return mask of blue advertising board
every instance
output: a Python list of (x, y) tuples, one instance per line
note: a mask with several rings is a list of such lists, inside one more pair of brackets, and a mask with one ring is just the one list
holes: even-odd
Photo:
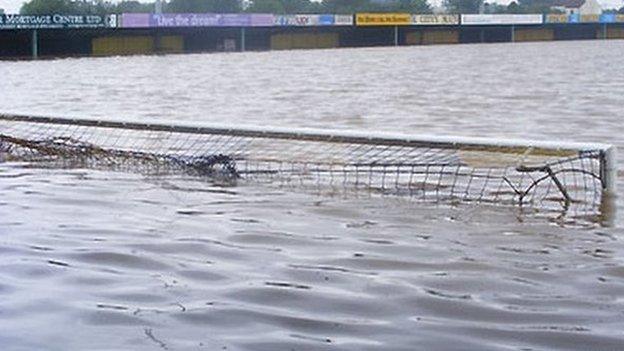
[(335, 21), (334, 15), (329, 15), (325, 14), (323, 15), (319, 15), (319, 20), (318, 24), (321, 25), (334, 25)]
[(615, 23), (616, 21), (616, 15), (612, 13), (608, 13), (610, 14), (601, 14), (600, 17), (600, 23)]

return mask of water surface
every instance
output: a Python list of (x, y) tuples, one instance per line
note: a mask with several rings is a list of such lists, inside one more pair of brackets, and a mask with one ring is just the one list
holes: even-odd
[[(122, 349), (151, 350), (429, 350), (618, 350), (624, 342), (624, 250), (621, 218), (611, 228), (524, 216), (516, 209), (470, 205), (454, 207), (372, 197), (330, 197), (251, 185), (225, 187), (180, 176), (158, 177), (84, 169), (47, 169), (9, 161), (0, 165), (0, 344), (3, 350), (99, 350)], [(147, 121), (161, 120), (410, 132), (418, 134), (441, 134), (605, 142), (624, 146), (620, 135), (624, 89), (624, 71), (617, 66), (624, 52), (624, 40), (329, 50), (110, 58), (0, 63), (0, 104), (5, 112)]]

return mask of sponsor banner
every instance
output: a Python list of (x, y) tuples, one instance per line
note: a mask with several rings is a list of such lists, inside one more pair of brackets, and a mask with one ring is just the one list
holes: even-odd
[(252, 27), (269, 27), (273, 26), (273, 22), (275, 22), (274, 17), (273, 15), (266, 13), (253, 13), (250, 15), (251, 19), (250, 23)]
[(250, 23), (250, 19), (248, 15), (222, 14), (213, 14), (209, 13), (203, 14), (192, 14), (156, 14), (150, 15), (150, 27), (207, 27), (230, 26), (248, 26)]
[(141, 28), (150, 27), (150, 14), (140, 13), (124, 13), (119, 17), (121, 17), (119, 25), (124, 28)]
[(568, 15), (564, 14), (550, 14), (545, 16), (545, 23), (578, 23), (583, 22), (587, 23), (594, 22), (610, 23), (615, 20), (614, 15), (610, 14), (596, 15), (586, 15), (572, 14)]
[(297, 15), (277, 15), (274, 20), (274, 24), (278, 26), (311, 26), (334, 25), (334, 15), (307, 15), (299, 14)]
[(323, 15), (319, 15), (318, 25), (334, 25), (335, 23), (335, 19), (334, 15), (322, 14)]
[(599, 19), (600, 23), (612, 23), (616, 22), (616, 15), (614, 14), (601, 14)]
[(624, 14), (617, 14), (615, 17), (615, 22), (624, 22)]
[(381, 26), (410, 25), (412, 21), (411, 15), (407, 13), (357, 13), (356, 16), (356, 26)]
[(115, 28), (119, 26), (119, 16), (115, 14), (111, 14), (106, 16), (107, 24), (105, 27)]
[(94, 28), (117, 27), (117, 15), (112, 15), (103, 16), (95, 15), (62, 15), (58, 14), (48, 15), (8, 15), (0, 15), (0, 29), (40, 29), (85, 28)]
[(194, 14), (193, 13), (179, 14), (168, 13), (166, 14), (122, 14), (121, 25), (124, 28), (170, 27), (238, 27), (261, 26), (272, 26), (274, 22), (274, 15), (262, 14), (214, 14), (210, 13)]
[(274, 15), (270, 14), (251, 14), (250, 17), (251, 17), (250, 24), (252, 26), (259, 26), (266, 27), (273, 26), (274, 24)]
[(353, 25), (353, 15), (334, 15), (334, 25), (345, 26), (349, 26)]
[(311, 16), (303, 15), (276, 15), (274, 18), (274, 24), (277, 26), (308, 26), (313, 25), (312, 22)]
[(584, 23), (596, 23), (600, 21), (600, 15), (581, 15), (580, 17), (580, 21)]
[(190, 14), (155, 14), (150, 16), (150, 27), (203, 27), (220, 26), (220, 16), (213, 14), (196, 14), (198, 15)]
[(459, 15), (411, 15), (411, 24), (416, 25), (459, 25)]
[(543, 19), (541, 14), (478, 14), (473, 15), (461, 15), (461, 25), (496, 25), (519, 24), (517, 25), (526, 24), (542, 24)]
[(545, 22), (548, 23), (568, 23), (568, 15), (562, 14), (548, 14), (547, 16), (546, 14)]
[(251, 26), (251, 18), (249, 14), (222, 14), (216, 16), (221, 18), (218, 19), (218, 26)]

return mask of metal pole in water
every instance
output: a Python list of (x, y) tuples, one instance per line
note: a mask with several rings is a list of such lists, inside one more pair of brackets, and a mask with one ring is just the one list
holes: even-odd
[(515, 27), (512, 23), (511, 28), (511, 41), (512, 43), (515, 42)]
[(245, 27), (241, 27), (241, 47), (240, 45), (241, 52), (244, 52), (246, 50), (246, 46)]
[(37, 59), (38, 57), (38, 32), (35, 28), (32, 32), (31, 45), (32, 57), (33, 59)]
[(399, 45), (399, 38), (398, 27), (396, 24), (394, 27), (394, 45), (397, 46)]

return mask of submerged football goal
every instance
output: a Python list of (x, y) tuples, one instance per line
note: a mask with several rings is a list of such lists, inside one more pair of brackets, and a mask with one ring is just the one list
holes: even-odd
[(493, 139), (417, 136), (325, 130), (218, 126), (201, 124), (124, 122), (108, 120), (77, 119), (0, 114), (0, 152), (5, 160), (37, 163), (45, 166), (90, 167), (152, 174), (181, 173), (223, 181), (263, 183), (333, 192), (367, 192), (435, 202), (478, 202), (560, 210), (591, 214), (600, 211), (606, 198), (614, 195), (617, 172), (614, 146), (599, 144), (498, 140)]

